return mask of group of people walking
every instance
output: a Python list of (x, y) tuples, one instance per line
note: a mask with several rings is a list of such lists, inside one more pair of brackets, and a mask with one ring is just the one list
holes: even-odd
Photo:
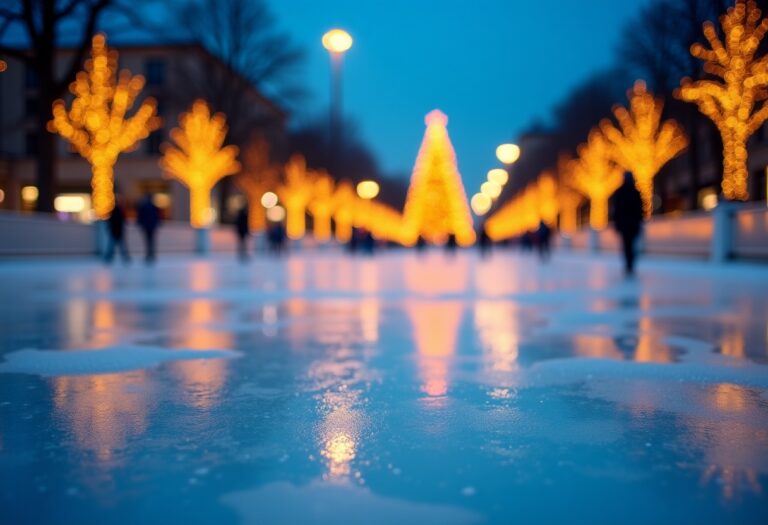
[[(155, 205), (151, 194), (146, 193), (136, 206), (136, 221), (141, 230), (145, 246), (145, 262), (150, 265), (156, 260), (156, 232), (161, 223), (162, 217), (159, 207)], [(131, 258), (127, 247), (125, 235), (126, 213), (124, 198), (117, 196), (114, 208), (107, 222), (109, 237), (105, 254), (105, 261), (110, 264), (113, 260), (116, 252), (119, 251), (124, 262), (129, 263)]]

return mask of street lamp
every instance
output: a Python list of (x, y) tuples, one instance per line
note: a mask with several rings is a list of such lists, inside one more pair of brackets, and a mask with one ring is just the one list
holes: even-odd
[(330, 52), (332, 70), (331, 79), (330, 129), (330, 170), (333, 175), (338, 175), (336, 172), (339, 166), (339, 160), (341, 153), (342, 100), (341, 87), (342, 62), (344, 53), (351, 48), (353, 41), (351, 36), (346, 31), (337, 28), (326, 32), (322, 38), (322, 45)]
[(380, 188), (378, 183), (372, 180), (364, 180), (357, 184), (356, 189), (358, 196), (362, 199), (366, 200), (370, 200), (374, 198), (378, 195)]
[(508, 143), (499, 145), (496, 149), (496, 155), (499, 161), (501, 161), (503, 164), (510, 165), (517, 161), (520, 156), (520, 147), (514, 144)]

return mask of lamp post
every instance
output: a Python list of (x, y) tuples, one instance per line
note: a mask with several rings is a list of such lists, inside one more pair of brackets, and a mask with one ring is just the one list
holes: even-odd
[(370, 217), (370, 201), (376, 197), (379, 194), (380, 188), (378, 183), (372, 180), (365, 180), (358, 183), (356, 187), (357, 196), (366, 202), (366, 228), (369, 232), (371, 230)]
[(342, 133), (341, 135), (342, 117), (342, 89), (341, 85), (342, 65), (344, 53), (351, 48), (353, 41), (351, 36), (346, 31), (337, 28), (326, 32), (322, 38), (322, 45), (329, 51), (331, 60), (331, 92), (330, 115), (329, 170), (332, 175), (338, 176), (337, 171), (340, 164)]

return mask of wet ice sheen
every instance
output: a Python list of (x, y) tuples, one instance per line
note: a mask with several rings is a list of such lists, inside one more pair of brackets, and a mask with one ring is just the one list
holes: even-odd
[(0, 507), (11, 523), (334, 523), (563, 523), (768, 523), (768, 359), (767, 338), (768, 269), (754, 265), (717, 269), (701, 263), (644, 261), (638, 281), (624, 283), (616, 260), (561, 255), (546, 267), (525, 256), (498, 254), (484, 261), (469, 253), (384, 254), (374, 258), (354, 258), (328, 251), (279, 260), (258, 259), (243, 267), (225, 257), (208, 260), (166, 259), (154, 268), (105, 269), (90, 263), (5, 264), (0, 270), (5, 287), (0, 322), (0, 356)]

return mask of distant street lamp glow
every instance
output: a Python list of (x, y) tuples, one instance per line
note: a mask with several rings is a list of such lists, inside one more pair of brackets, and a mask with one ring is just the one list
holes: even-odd
[(358, 196), (362, 199), (369, 200), (374, 198), (378, 195), (379, 191), (379, 185), (375, 181), (369, 180), (365, 180), (357, 184), (356, 189)]
[(498, 198), (501, 193), (502, 189), (500, 185), (496, 183), (491, 181), (486, 181), (481, 186), (481, 193), (487, 195), (489, 198), (494, 199)]
[(266, 210), (268, 211), (266, 213), (268, 219), (273, 222), (280, 222), (284, 220), (286, 216), (286, 210), (282, 206), (276, 205)]
[(352, 47), (353, 40), (349, 33), (341, 29), (333, 29), (325, 33), (322, 38), (322, 44), (327, 50), (333, 53), (344, 53)]
[(499, 160), (503, 163), (508, 165), (512, 164), (518, 160), (520, 156), (520, 147), (514, 144), (509, 143), (507, 144), (503, 144), (497, 147), (496, 151), (496, 155)]
[(274, 192), (268, 191), (262, 195), (260, 202), (265, 209), (270, 209), (276, 206), (278, 201), (278, 196)]
[(493, 182), (501, 186), (505, 185), (508, 181), (509, 177), (507, 171), (501, 168), (496, 168), (488, 171), (487, 176), (488, 181)]
[(482, 216), (486, 214), (491, 208), (492, 202), (491, 198), (487, 195), (483, 193), (477, 193), (471, 198), (470, 205), (474, 213), (478, 216)]

